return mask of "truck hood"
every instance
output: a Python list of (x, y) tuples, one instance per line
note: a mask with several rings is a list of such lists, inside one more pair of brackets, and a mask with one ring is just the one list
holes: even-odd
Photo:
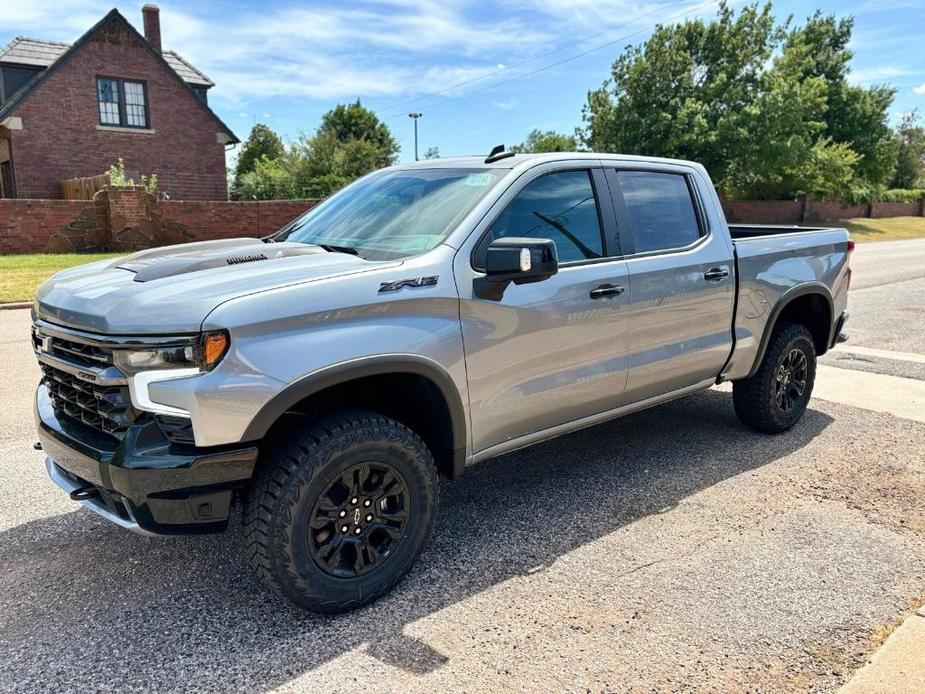
[(263, 243), (251, 237), (192, 243), (147, 250), (121, 258), (82, 265), (56, 274), (44, 283), (37, 292), (35, 311), (39, 317), (54, 323), (107, 335), (189, 333), (199, 331), (202, 321), (219, 304), (237, 297), (289, 285), (320, 280), (397, 265), (398, 261), (370, 262), (349, 254), (328, 252), (320, 247), (297, 243)]

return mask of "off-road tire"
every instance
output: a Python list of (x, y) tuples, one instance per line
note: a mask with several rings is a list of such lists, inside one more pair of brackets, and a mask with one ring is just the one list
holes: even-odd
[[(388, 593), (408, 571), (420, 554), (432, 530), (438, 501), (438, 476), (431, 453), (420, 437), (400, 423), (379, 414), (362, 411), (346, 411), (311, 420), (288, 438), (269, 450), (263, 458), (251, 489), (244, 497), (242, 520), (245, 546), (251, 563), (257, 573), (272, 590), (305, 610), (322, 613), (344, 612), (369, 603)], [(312, 553), (309, 520), (326, 492), (329, 481), (359, 463), (370, 460), (388, 464), (404, 478), (409, 498), (407, 521), (393, 551), (367, 573), (349, 577), (335, 576), (325, 571)]]
[[(776, 327), (758, 371), (751, 378), (733, 382), (733, 399), (735, 411), (740, 421), (747, 426), (759, 432), (773, 434), (781, 433), (793, 427), (803, 415), (812, 393), (816, 368), (815, 344), (810, 333), (802, 324), (782, 323)], [(805, 386), (801, 395), (794, 402), (793, 408), (786, 412), (778, 403), (776, 387), (778, 370), (794, 349), (800, 351), (806, 359), (806, 371)]]

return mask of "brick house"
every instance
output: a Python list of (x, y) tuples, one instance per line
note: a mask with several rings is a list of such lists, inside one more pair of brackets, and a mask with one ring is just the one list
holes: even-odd
[(72, 45), (17, 37), (0, 51), (0, 197), (39, 198), (61, 198), (63, 179), (101, 175), (121, 156), (130, 175), (157, 174), (158, 191), (178, 200), (223, 200), (227, 198), (225, 148), (240, 141), (208, 106), (209, 78), (174, 52), (162, 51), (158, 6), (149, 4), (142, 7), (144, 37), (114, 8)]

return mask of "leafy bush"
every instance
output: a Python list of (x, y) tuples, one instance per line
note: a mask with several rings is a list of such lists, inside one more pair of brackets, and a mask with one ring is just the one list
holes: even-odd
[(879, 201), (886, 202), (909, 203), (915, 203), (925, 197), (925, 189), (892, 189), (883, 191), (877, 197)]
[[(115, 164), (111, 165), (105, 174), (109, 177), (109, 185), (123, 187), (134, 186), (136, 185), (133, 179), (126, 176), (124, 160), (121, 156)], [(150, 176), (144, 175), (140, 175), (140, 186), (144, 188), (150, 194), (156, 194), (157, 188), (157, 174), (151, 174)]]

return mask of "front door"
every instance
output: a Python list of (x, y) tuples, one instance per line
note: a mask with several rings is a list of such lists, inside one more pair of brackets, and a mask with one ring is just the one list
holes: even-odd
[[(616, 407), (626, 383), (629, 327), (626, 316), (627, 265), (619, 256), (612, 204), (602, 169), (539, 170), (498, 201), (490, 226), (473, 253), (458, 253), (456, 278), (461, 299), (461, 319), (469, 388), (474, 452)], [(556, 275), (542, 282), (508, 286), (500, 301), (479, 298), (473, 292), (473, 278), (479, 276), (480, 254), (489, 240), (506, 236), (554, 239), (561, 267)]]
[(731, 351), (735, 280), (732, 250), (726, 236), (717, 227), (723, 222), (697, 198), (693, 169), (670, 168), (664, 169), (617, 169), (608, 172), (629, 272), (629, 375), (623, 401), (627, 404), (666, 394), (713, 379), (719, 374)]

